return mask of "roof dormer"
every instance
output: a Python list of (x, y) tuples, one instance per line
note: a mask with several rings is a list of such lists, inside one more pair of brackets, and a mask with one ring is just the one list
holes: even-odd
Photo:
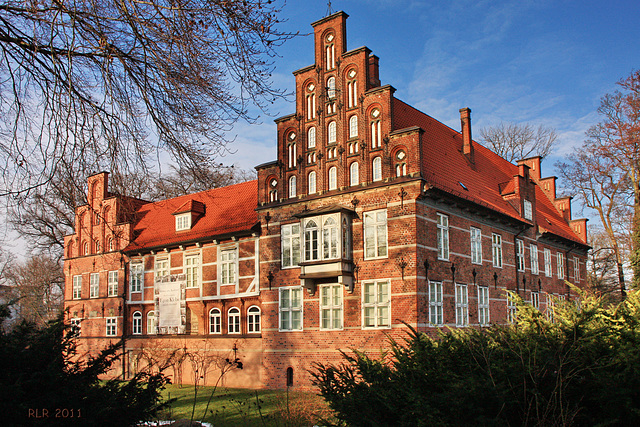
[(175, 218), (175, 231), (183, 231), (190, 230), (198, 219), (205, 213), (205, 205), (199, 201), (191, 199), (182, 204), (173, 214)]

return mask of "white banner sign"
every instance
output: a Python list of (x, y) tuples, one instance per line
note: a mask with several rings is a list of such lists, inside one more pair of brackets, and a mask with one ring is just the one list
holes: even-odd
[(186, 274), (174, 274), (155, 278), (155, 310), (157, 318), (158, 334), (180, 334), (185, 333), (186, 327), (186, 290)]

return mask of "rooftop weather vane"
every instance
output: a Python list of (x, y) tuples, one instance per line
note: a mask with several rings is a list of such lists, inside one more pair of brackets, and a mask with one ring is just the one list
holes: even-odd
[(332, 6), (331, 5), (331, 1), (328, 1), (327, 4), (327, 9), (326, 16), (333, 14)]

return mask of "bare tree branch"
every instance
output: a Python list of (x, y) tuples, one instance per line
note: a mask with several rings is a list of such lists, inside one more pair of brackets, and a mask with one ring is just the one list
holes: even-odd
[(480, 129), (480, 138), (484, 145), (508, 161), (513, 163), (518, 160), (534, 156), (546, 157), (552, 150), (557, 137), (555, 130), (541, 125), (536, 128), (532, 125), (527, 123), (523, 124), (511, 123), (500, 123), (499, 125)]

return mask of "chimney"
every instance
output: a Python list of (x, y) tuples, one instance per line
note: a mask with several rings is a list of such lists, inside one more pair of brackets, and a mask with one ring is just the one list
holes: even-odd
[(520, 167), (521, 164), (527, 165), (529, 168), (529, 173), (530, 177), (537, 181), (541, 180), (541, 156), (535, 156), (529, 158), (518, 160), (517, 163)]
[(371, 54), (368, 59), (368, 78), (369, 88), (380, 87), (379, 70), (379, 58), (375, 55)]
[(463, 108), (459, 110), (460, 114), (463, 143), (463, 152), (472, 163), (473, 161), (473, 148), (472, 143), (471, 120), (471, 108)]

